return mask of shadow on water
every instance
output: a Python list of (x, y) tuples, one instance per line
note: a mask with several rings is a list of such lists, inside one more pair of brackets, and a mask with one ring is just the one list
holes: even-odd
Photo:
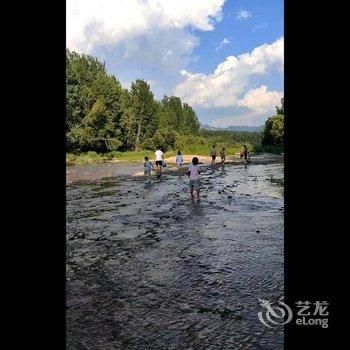
[(144, 184), (143, 188), (146, 189), (151, 190), (154, 186), (154, 182), (151, 180), (146, 180), (144, 183)]
[(193, 218), (198, 217), (202, 217), (204, 213), (203, 209), (202, 200), (203, 199), (199, 199), (195, 198), (196, 199), (190, 199), (189, 202), (188, 207), (190, 214)]

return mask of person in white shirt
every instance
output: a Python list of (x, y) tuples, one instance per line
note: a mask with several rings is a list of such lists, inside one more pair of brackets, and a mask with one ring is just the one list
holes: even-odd
[(160, 148), (161, 147), (158, 147), (155, 153), (156, 159), (156, 169), (157, 173), (161, 173), (162, 172), (163, 158), (163, 153)]
[(176, 164), (179, 170), (179, 174), (181, 174), (181, 169), (183, 162), (183, 157), (180, 150), (179, 149), (178, 154), (176, 158)]

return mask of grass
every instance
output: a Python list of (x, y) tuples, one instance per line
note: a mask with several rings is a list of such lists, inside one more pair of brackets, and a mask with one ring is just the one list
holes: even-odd
[[(146, 150), (142, 150), (137, 152), (133, 151), (128, 151), (122, 152), (116, 151), (100, 154), (92, 151), (78, 154), (67, 153), (66, 158), (66, 165), (89, 165), (112, 161), (123, 162), (142, 162), (145, 156), (148, 156), (150, 160), (154, 160), (154, 151)], [(201, 156), (209, 156), (210, 150), (210, 146), (206, 145), (188, 145), (185, 149), (181, 149), (182, 155), (191, 154)], [(226, 156), (234, 155), (240, 152), (242, 145), (235, 145), (237, 146), (226, 147)], [(175, 151), (167, 151), (164, 155), (165, 158), (174, 156), (178, 153)], [(219, 153), (222, 145), (218, 143), (216, 145), (218, 157), (221, 157)], [(254, 148), (251, 144), (247, 143), (248, 149), (252, 152), (254, 152)]]
[[(154, 157), (154, 151), (144, 150), (136, 152), (132, 151), (120, 152), (115, 151), (101, 154), (94, 152), (87, 152), (76, 154), (68, 153), (66, 156), (66, 165), (88, 165), (97, 164), (101, 163), (114, 161), (123, 162), (139, 162), (143, 161), (145, 156), (147, 156), (151, 159), (155, 158)], [(166, 152), (165, 155), (167, 157), (175, 155), (175, 152)]]
[(106, 161), (107, 159), (104, 155), (100, 155), (95, 152), (88, 152), (86, 153), (82, 153), (78, 155), (73, 154), (69, 152), (66, 156), (66, 165), (88, 165), (101, 163)]

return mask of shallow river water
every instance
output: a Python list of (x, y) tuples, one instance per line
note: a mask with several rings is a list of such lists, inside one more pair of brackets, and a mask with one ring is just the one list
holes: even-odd
[(153, 179), (151, 185), (142, 178), (128, 177), (113, 177), (91, 181), (82, 181), (67, 185), (66, 248), (67, 274), (66, 291), (66, 337), (67, 349), (239, 349), (283, 349), (283, 327), (267, 328), (259, 322), (257, 315), (262, 310), (258, 298), (277, 302), (283, 295), (283, 164), (250, 165), (232, 165), (204, 170), (201, 179), (201, 202), (189, 200), (188, 180), (185, 176), (165, 175), (161, 181)]

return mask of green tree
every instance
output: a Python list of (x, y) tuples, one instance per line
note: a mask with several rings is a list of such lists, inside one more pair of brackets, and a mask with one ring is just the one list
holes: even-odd
[(200, 124), (196, 115), (196, 114), (192, 108), (192, 107), (185, 103), (184, 102), (183, 109), (183, 118), (182, 122), (181, 131), (185, 134), (192, 134), (197, 135), (199, 131), (200, 127)]
[(179, 131), (182, 123), (183, 117), (183, 112), (181, 99), (179, 97), (171, 96), (169, 97), (165, 95), (160, 103), (159, 122), (159, 129), (166, 129), (169, 127), (176, 131)]
[(284, 116), (282, 115), (276, 115), (272, 117), (271, 117), (265, 122), (265, 126), (262, 133), (262, 145), (265, 146), (283, 146), (284, 138)]
[(127, 135), (127, 144), (132, 145), (135, 151), (139, 150), (141, 142), (146, 138), (151, 137), (157, 129), (158, 125), (158, 107), (157, 103), (154, 99), (154, 97), (149, 85), (144, 80), (138, 79), (132, 83), (130, 93), (127, 109), (123, 115), (122, 120), (122, 124), (125, 135)]
[(66, 120), (67, 146), (68, 150), (98, 150), (103, 151), (117, 149), (121, 144), (120, 120), (124, 107), (124, 97), (123, 90), (120, 84), (114, 76), (109, 76), (106, 72), (104, 64), (91, 56), (81, 55), (67, 50), (66, 57)]
[(277, 115), (284, 115), (284, 96), (281, 100), (281, 107), (277, 106), (276, 107), (275, 106), (276, 110)]
[(284, 140), (284, 96), (281, 100), (281, 106), (276, 106), (277, 115), (268, 118), (265, 124), (264, 128), (262, 132), (262, 146), (283, 146)]
[(67, 50), (66, 55), (66, 140), (67, 150), (75, 152), (84, 151), (92, 151), (103, 152), (113, 150), (119, 150), (132, 149), (137, 151), (141, 148), (155, 148), (158, 144), (167, 149), (173, 149), (179, 134), (197, 134), (199, 130), (199, 122), (193, 109), (188, 104), (183, 104), (180, 98), (175, 96), (165, 97), (160, 101), (156, 101), (150, 88), (146, 81), (139, 79), (132, 83), (130, 90), (123, 88), (115, 76), (108, 75), (104, 63), (91, 56), (83, 55)]

